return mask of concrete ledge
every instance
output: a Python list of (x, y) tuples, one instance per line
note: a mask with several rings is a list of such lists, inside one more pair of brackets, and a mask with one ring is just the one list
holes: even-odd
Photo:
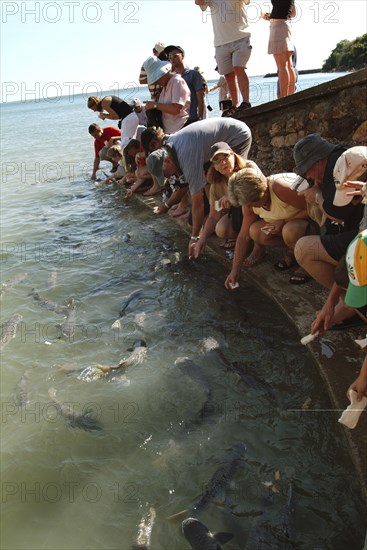
[[(264, 262), (253, 268), (243, 269), (241, 279), (254, 285), (277, 304), (297, 328), (301, 337), (307, 335), (310, 331), (310, 326), (315, 316), (315, 312), (321, 308), (328, 294), (327, 290), (314, 281), (298, 286), (288, 284), (289, 272), (282, 273), (274, 269), (273, 265), (280, 255), (280, 251), (275, 249), (269, 252)], [(308, 346), (309, 351), (317, 364), (329, 394), (333, 408), (340, 410), (344, 409), (350, 404), (345, 394), (351, 382), (357, 377), (363, 362), (364, 353), (353, 340), (366, 336), (367, 326), (344, 331), (330, 332), (323, 338), (317, 339)], [(357, 427), (351, 431), (340, 424), (340, 429), (346, 438), (361, 486), (362, 493), (367, 505), (367, 434), (366, 429), (367, 409), (362, 414)], [(206, 246), (205, 253), (211, 253), (216, 259), (227, 267), (229, 272), (231, 263), (226, 256), (225, 251), (219, 247), (219, 240), (213, 235)], [(138, 200), (147, 207), (151, 209), (160, 204), (160, 200), (154, 198), (135, 195)], [(189, 235), (186, 222), (175, 218), (169, 218), (185, 232)], [(335, 416), (335, 422), (341, 413), (337, 412)], [(324, 350), (329, 352), (327, 357)]]

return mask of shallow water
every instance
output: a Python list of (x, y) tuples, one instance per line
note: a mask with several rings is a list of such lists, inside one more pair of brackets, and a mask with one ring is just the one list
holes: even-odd
[[(236, 537), (224, 547), (234, 550), (245, 548), (250, 531), (279, 526), (290, 480), (293, 484), (297, 549), (360, 550), (365, 530), (364, 510), (355, 473), (343, 435), (315, 364), (299, 341), (296, 330), (269, 300), (248, 283), (235, 292), (227, 292), (223, 285), (227, 270), (207, 255), (195, 263), (184, 258), (188, 239), (166, 218), (155, 219), (149, 211), (134, 201), (127, 207), (119, 190), (96, 188), (83, 174), (82, 166), (89, 165), (91, 143), (79, 137), (91, 119), (78, 104), (65, 109), (26, 104), (9, 111), (3, 123), (11, 126), (12, 115), (24, 117), (24, 149), (22, 160), (28, 168), (9, 175), (10, 164), (2, 181), (2, 282), (19, 279), (2, 288), (2, 323), (17, 313), (24, 316), (15, 336), (2, 351), (2, 549), (131, 549), (143, 514), (151, 507), (157, 512), (151, 542), (152, 550), (183, 550), (188, 547), (177, 524), (166, 517), (193, 506), (233, 445), (241, 441), (247, 446), (246, 461), (224, 491), (220, 491), (199, 517), (213, 531), (232, 531)], [(118, 364), (136, 339), (144, 339), (148, 346), (144, 360), (126, 370), (89, 382), (79, 378), (83, 368)], [(48, 390), (55, 387), (58, 400), (96, 419), (104, 429), (94, 432), (71, 427), (48, 397)], [(43, 306), (29, 293), (33, 289), (52, 302), (64, 305), (76, 301), (76, 325), (67, 337), (61, 331), (65, 316)], [(66, 174), (43, 181), (28, 170), (37, 161), (41, 166), (55, 160), (60, 166), (67, 161), (76, 161), (74, 178)], [(142, 293), (126, 310), (117, 327), (112, 329), (127, 295), (140, 288)], [(38, 117), (48, 129), (46, 141), (28, 132)], [(197, 374), (190, 377), (178, 359), (190, 358)], [(16, 404), (15, 387), (20, 380), (22, 406)], [(15, 150), (8, 145), (6, 160), (16, 163)], [(72, 130), (70, 137), (62, 121), (62, 112)], [(76, 131), (82, 144), (76, 143)]]

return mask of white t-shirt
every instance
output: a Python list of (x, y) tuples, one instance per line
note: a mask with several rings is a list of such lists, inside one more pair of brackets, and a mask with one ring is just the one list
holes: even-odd
[(245, 0), (241, 2), (240, 0), (235, 1), (227, 0), (208, 0), (207, 3), (210, 9), (214, 34), (214, 46), (216, 47), (251, 36), (251, 32), (248, 32), (248, 24), (245, 6), (249, 2)]
[(159, 103), (163, 103), (170, 104), (174, 103), (182, 105), (183, 108), (178, 115), (167, 114), (162, 112), (163, 130), (168, 134), (172, 134), (181, 129), (189, 118), (190, 104), (190, 90), (184, 79), (180, 75), (176, 74), (170, 78), (167, 84), (162, 90), (159, 97)]

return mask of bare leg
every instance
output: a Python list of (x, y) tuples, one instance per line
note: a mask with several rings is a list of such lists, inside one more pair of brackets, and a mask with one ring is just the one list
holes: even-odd
[(237, 79), (239, 89), (242, 96), (243, 102), (249, 103), (249, 80), (244, 68), (242, 67), (234, 67), (235, 74)]
[(330, 289), (334, 282), (334, 278), (335, 268), (338, 262), (336, 261), (327, 253), (322, 244), (319, 236), (306, 236), (298, 240), (295, 246), (294, 252), (298, 264), (317, 281), (322, 285)]
[(285, 97), (295, 92), (295, 72), (293, 67), (292, 58), (292, 52), (280, 52), (282, 53), (274, 54), (274, 56), (278, 71), (280, 93), (279, 97)]
[(238, 103), (238, 91), (236, 79), (236, 75), (234, 71), (232, 71), (232, 72), (225, 75), (233, 105), (235, 107), (237, 107)]

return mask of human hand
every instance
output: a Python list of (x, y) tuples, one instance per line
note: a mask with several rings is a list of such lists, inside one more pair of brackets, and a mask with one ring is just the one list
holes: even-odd
[(354, 191), (347, 192), (347, 196), (362, 196), (366, 197), (367, 195), (367, 184), (359, 181), (347, 181), (343, 183), (342, 188), (347, 188), (354, 189)]
[(147, 101), (145, 104), (145, 110), (149, 110), (154, 109), (154, 102), (152, 101)]
[(269, 21), (270, 19), (270, 13), (268, 12), (262, 12), (261, 14), (261, 18), (263, 18), (265, 20)]
[(133, 190), (131, 189), (132, 188), (128, 189), (126, 193), (125, 198), (127, 200), (131, 198), (133, 194)]
[(225, 288), (230, 289), (228, 290), (233, 290), (238, 287), (238, 283), (237, 278), (233, 272), (232, 270), (229, 275), (227, 277), (224, 284)]
[(163, 204), (162, 204), (158, 206), (153, 209), (153, 213), (157, 215), (161, 215), (167, 213), (169, 209), (164, 202)]
[(357, 379), (351, 384), (349, 389), (352, 389), (357, 392), (357, 401), (361, 401), (362, 397), (367, 397), (367, 376), (365, 375), (361, 372)]
[(201, 239), (199, 241), (195, 242), (193, 247), (191, 247), (191, 253), (192, 255), (195, 259), (199, 257), (205, 246), (205, 242)]
[(104, 113), (99, 113), (98, 117), (102, 120), (105, 120), (106, 116)]
[(95, 173), (92, 174), (90, 179), (94, 181), (95, 179), (96, 181), (97, 177)]
[(274, 237), (272, 236), (277, 236), (281, 235), (283, 226), (284, 226), (285, 222), (282, 220), (277, 220), (272, 222), (261, 227), (261, 231), (267, 236)]
[(333, 304), (325, 303), (322, 309), (318, 312), (316, 317), (314, 321), (312, 322), (311, 327), (311, 333), (314, 334), (317, 332), (321, 335), (324, 335), (331, 326), (331, 321), (333, 317), (335, 309)]

